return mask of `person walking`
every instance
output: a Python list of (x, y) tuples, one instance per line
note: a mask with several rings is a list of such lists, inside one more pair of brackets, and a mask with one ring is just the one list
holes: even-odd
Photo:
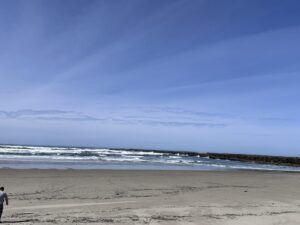
[(8, 197), (6, 193), (4, 191), (4, 187), (0, 187), (0, 223), (2, 223), (1, 220), (2, 215), (4, 206), (3, 207), (4, 201), (5, 200), (7, 206), (8, 204)]

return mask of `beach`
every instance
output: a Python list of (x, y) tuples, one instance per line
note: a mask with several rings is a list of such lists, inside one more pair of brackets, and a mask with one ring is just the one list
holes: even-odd
[(295, 225), (300, 223), (300, 173), (292, 172), (258, 171), (194, 171), (108, 170), (57, 170), (29, 169), (25, 170), (7, 169), (0, 169), (0, 185), (5, 186), (10, 201), (3, 214), (2, 221), (7, 224), (116, 224), (126, 225), (137, 224), (152, 224), (173, 225), (180, 224), (193, 225), (227, 224), (233, 225), (237, 224), (276, 225)]

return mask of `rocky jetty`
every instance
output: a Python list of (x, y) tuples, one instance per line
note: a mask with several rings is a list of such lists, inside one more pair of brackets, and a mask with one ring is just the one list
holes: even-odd
[(213, 159), (233, 160), (237, 161), (252, 162), (266, 164), (278, 165), (289, 166), (295, 166), (300, 167), (300, 157), (288, 157), (278, 156), (258, 155), (238, 154), (232, 154), (212, 153), (207, 153), (207, 156)]

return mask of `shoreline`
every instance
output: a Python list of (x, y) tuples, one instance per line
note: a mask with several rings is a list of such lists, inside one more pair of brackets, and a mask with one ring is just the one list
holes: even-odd
[(130, 173), (131, 172), (154, 172), (161, 173), (159, 172), (166, 173), (172, 172), (201, 173), (240, 173), (238, 172), (244, 173), (242, 172), (248, 173), (246, 172), (253, 173), (289, 173), (300, 174), (300, 171), (294, 170), (296, 171), (288, 170), (273, 170), (251, 169), (234, 169), (212, 170), (193, 170), (187, 169), (189, 170), (171, 169), (119, 169), (121, 168), (110, 169), (104, 168), (106, 169), (90, 169), (68, 168), (24, 168), (18, 168), (0, 167), (0, 170), (5, 171), (28, 171), (32, 172), (37, 171), (43, 171), (47, 172), (56, 171), (71, 171), (78, 172), (82, 171), (89, 172), (122, 172), (122, 171)]

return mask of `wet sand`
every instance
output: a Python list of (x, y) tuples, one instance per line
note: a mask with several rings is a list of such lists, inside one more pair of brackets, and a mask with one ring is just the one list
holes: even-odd
[(130, 171), (88, 170), (22, 170), (0, 169), (0, 185), (5, 186), (10, 199), (10, 205), (5, 208), (2, 221), (7, 224), (119, 224), (123, 225), (142, 224), (150, 224), (175, 225), (179, 224), (194, 225), (208, 225), (212, 224), (221, 225), (249, 224), (262, 225), (300, 225), (300, 173), (246, 171), (230, 171), (226, 172), (206, 171)]

